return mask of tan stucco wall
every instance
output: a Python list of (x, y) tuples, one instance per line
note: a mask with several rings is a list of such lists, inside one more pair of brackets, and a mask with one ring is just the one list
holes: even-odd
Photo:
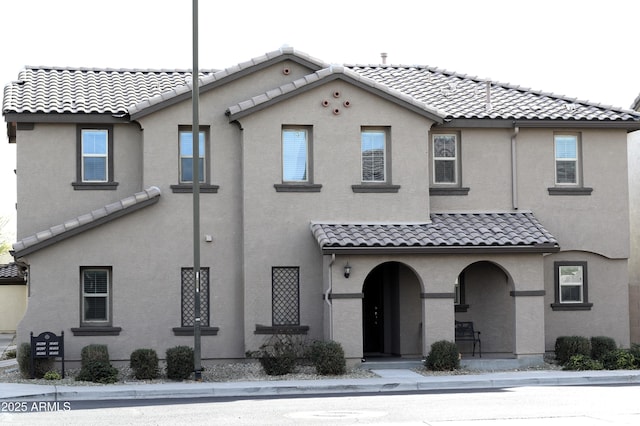
[(631, 255), (629, 259), (629, 289), (630, 331), (632, 343), (640, 343), (640, 131), (635, 131), (628, 135), (629, 182), (630, 216)]
[(0, 285), (0, 333), (11, 333), (16, 331), (18, 323), (22, 318), (26, 310), (27, 302), (27, 285)]

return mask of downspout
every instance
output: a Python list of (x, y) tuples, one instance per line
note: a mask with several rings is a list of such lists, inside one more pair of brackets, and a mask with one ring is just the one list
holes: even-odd
[(329, 333), (329, 340), (333, 340), (333, 334), (332, 311), (332, 304), (330, 299), (330, 295), (332, 291), (332, 266), (335, 261), (335, 253), (333, 253), (331, 257), (331, 261), (329, 262), (328, 269), (329, 275), (328, 284), (328, 288), (324, 295), (325, 302), (328, 306)]
[(515, 125), (514, 121), (514, 127), (513, 132), (511, 136), (511, 150), (512, 164), (511, 162), (512, 170), (512, 206), (514, 210), (518, 209), (517, 179), (517, 145), (516, 143), (519, 132), (519, 127)]

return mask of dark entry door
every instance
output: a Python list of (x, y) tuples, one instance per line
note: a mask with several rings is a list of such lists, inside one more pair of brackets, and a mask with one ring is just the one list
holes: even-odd
[(363, 350), (365, 355), (380, 355), (384, 353), (384, 297), (383, 276), (381, 269), (379, 268), (372, 272), (365, 282), (363, 291), (364, 295), (363, 304), (363, 330), (364, 346)]

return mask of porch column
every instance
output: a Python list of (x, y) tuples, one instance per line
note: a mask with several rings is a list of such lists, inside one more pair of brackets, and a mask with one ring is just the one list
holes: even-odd
[(363, 293), (332, 293), (330, 296), (333, 311), (332, 314), (333, 340), (341, 344), (345, 353), (345, 357), (349, 365), (354, 365), (359, 363), (363, 356), (362, 312), (362, 305)]
[(454, 330), (455, 313), (454, 312), (454, 305), (455, 293), (421, 293), (422, 305), (422, 328), (423, 356), (427, 356), (433, 343), (440, 340), (455, 341)]
[(515, 321), (514, 334), (515, 332), (514, 355), (518, 358), (526, 358), (531, 357), (542, 358), (545, 352), (544, 319), (544, 290), (518, 290), (510, 292), (510, 296), (514, 297), (515, 315)]

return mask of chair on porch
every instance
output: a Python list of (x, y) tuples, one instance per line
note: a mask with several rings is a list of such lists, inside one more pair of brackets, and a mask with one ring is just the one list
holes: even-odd
[(455, 320), (455, 341), (469, 341), (473, 343), (472, 357), (476, 355), (475, 354), (476, 344), (478, 344), (479, 350), (479, 356), (482, 357), (481, 344), (480, 335), (480, 331), (475, 331), (474, 326), (472, 321), (459, 321)]

